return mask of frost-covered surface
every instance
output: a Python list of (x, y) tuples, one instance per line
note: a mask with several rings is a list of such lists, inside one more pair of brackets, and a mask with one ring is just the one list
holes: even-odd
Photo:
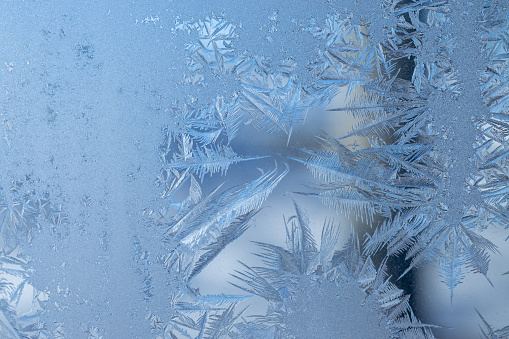
[[(504, 339), (508, 308), (500, 305), (509, 290), (505, 267), (490, 267), (490, 261), (506, 253), (507, 244), (494, 237), (508, 237), (508, 119), (509, 12), (506, 1), (412, 0), (305, 1), (289, 3), (266, 1), (252, 4), (238, 1), (124, 1), (3, 1), (0, 5), (1, 162), (0, 179), (0, 336), (8, 338), (416, 338), (481, 336)], [(445, 288), (447, 309), (441, 316), (426, 311)], [(492, 308), (465, 301), (469, 295), (495, 295)], [(466, 311), (462, 329), (449, 320), (458, 302)], [(470, 331), (466, 322), (482, 325)], [(322, 231), (319, 242), (312, 236)]]
[(239, 287), (270, 302), (266, 315), (258, 316), (256, 320), (242, 325), (242, 334), (248, 337), (318, 338), (349, 337), (354, 333), (359, 338), (371, 337), (382, 338), (433, 338), (429, 326), (421, 324), (415, 317), (408, 303), (409, 296), (405, 296), (402, 291), (389, 282), (385, 269), (385, 261), (377, 271), (370, 258), (364, 258), (360, 253), (358, 241), (353, 234), (343, 250), (335, 251), (339, 234), (339, 226), (332, 221), (325, 222), (322, 230), (320, 248), (317, 247), (309, 225), (309, 218), (299, 205), (294, 201), (296, 214), (285, 220), (288, 249), (265, 243), (257, 243), (261, 249), (261, 253), (257, 254), (263, 261), (265, 267), (248, 267), (243, 271), (237, 271), (234, 277), (243, 283)]

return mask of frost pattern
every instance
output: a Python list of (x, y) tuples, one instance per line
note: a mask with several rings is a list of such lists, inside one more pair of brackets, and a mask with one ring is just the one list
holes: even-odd
[[(248, 229), (251, 218), (256, 215), (267, 197), (289, 171), (287, 166), (281, 173), (277, 168), (248, 183), (223, 190), (221, 185), (204, 195), (198, 182), (193, 175), (185, 173), (173, 179), (171, 188), (163, 192), (163, 197), (172, 197), (170, 192), (175, 193), (186, 180), (190, 181), (189, 194), (185, 200), (181, 201), (170, 200), (170, 204), (161, 210), (147, 210), (146, 213), (165, 231), (162, 240), (165, 244), (165, 251), (159, 255), (156, 260), (169, 274), (172, 285), (170, 285), (173, 314), (169, 322), (165, 322), (162, 317), (167, 315), (152, 313), (147, 317), (151, 323), (153, 333), (158, 333), (161, 338), (172, 337), (195, 338), (214, 338), (222, 336), (237, 337), (239, 332), (234, 328), (234, 324), (243, 312), (235, 309), (237, 303), (246, 300), (247, 296), (225, 295), (201, 295), (191, 284), (192, 279), (214, 260), (223, 249), (238, 238)], [(144, 292), (147, 298), (151, 298), (153, 287), (151, 282), (150, 265), (146, 265)], [(138, 256), (146, 262), (146, 254), (137, 240)]]
[(266, 299), (270, 304), (266, 315), (258, 316), (255, 321), (242, 325), (242, 330), (246, 337), (258, 338), (262, 337), (287, 338), (312, 337), (328, 337), (333, 333), (338, 336), (348, 336), (355, 332), (358, 337), (396, 338), (434, 338), (429, 327), (420, 323), (413, 314), (408, 302), (409, 296), (389, 282), (385, 269), (385, 262), (377, 270), (369, 257), (365, 258), (361, 255), (357, 238), (353, 234), (343, 251), (335, 251), (339, 234), (339, 226), (331, 220), (324, 222), (319, 249), (310, 230), (308, 217), (299, 205), (294, 202), (296, 214), (284, 221), (287, 232), (287, 249), (266, 243), (258, 243), (260, 250), (259, 256), (266, 266), (262, 267), (249, 267), (245, 265), (246, 270), (232, 275), (242, 283), (236, 286), (252, 294)]
[(473, 213), (476, 217), (475, 221), (479, 227), (483, 227), (487, 224), (497, 224), (508, 228), (509, 216), (507, 212), (507, 189), (506, 180), (508, 176), (507, 169), (507, 139), (508, 133), (507, 124), (509, 104), (508, 88), (508, 76), (507, 53), (509, 49), (509, 44), (506, 38), (509, 31), (508, 26), (509, 22), (507, 16), (502, 12), (492, 7), (487, 7), (483, 13), (482, 38), (485, 52), (489, 59), (482, 75), (482, 82), (481, 91), (484, 102), (489, 109), (489, 114), (483, 119), (478, 122), (478, 128), (483, 132), (476, 142), (476, 158), (480, 173), (471, 179), (474, 186), (480, 191), (482, 202)]
[[(481, 97), (480, 89), (465, 78), (482, 65), (478, 63), (471, 64), (458, 59), (458, 43), (454, 40), (469, 36), (465, 31), (467, 19), (448, 17), (451, 7), (442, 2), (437, 2), (426, 10), (426, 16), (421, 15), (424, 8), (419, 4), (395, 6), (394, 13), (399, 18), (398, 30), (371, 48), (379, 53), (375, 63), (368, 63), (375, 78), (360, 84), (360, 89), (345, 106), (331, 108), (335, 111), (351, 113), (359, 121), (351, 132), (337, 139), (326, 135), (319, 138), (318, 150), (302, 150), (307, 157), (294, 159), (305, 164), (321, 182), (317, 193), (303, 193), (319, 196), (324, 203), (343, 213), (372, 222), (375, 215), (386, 218), (366, 240), (365, 254), (371, 255), (386, 247), (387, 256), (405, 254), (405, 259), (412, 260), (403, 276), (412, 268), (435, 262), (439, 264), (443, 281), (452, 292), (468, 272), (481, 273), (488, 279), (489, 252), (497, 252), (496, 246), (478, 233), (492, 223), (507, 225), (506, 201), (502, 182), (505, 152), (500, 141), (503, 113), (497, 118), (474, 100)], [(496, 36), (506, 27), (496, 16), (497, 10), (488, 6), (483, 11), (481, 39), (486, 42), (491, 63), (505, 64), (505, 46)], [(492, 103), (486, 96), (497, 89), (502, 82), (485, 70), (485, 84), (481, 89), (490, 111), (496, 111), (504, 101), (501, 97)], [(343, 145), (342, 140), (354, 136), (366, 138), (372, 145), (368, 148), (351, 150)], [(411, 56), (414, 64), (411, 80), (401, 77), (398, 61)], [(435, 36), (436, 47), (425, 46), (443, 27), (447, 27), (455, 34)], [(461, 107), (475, 107), (475, 115), (466, 116), (457, 109)], [(342, 58), (342, 67), (353, 68), (360, 63)], [(475, 153), (462, 145), (474, 143), (474, 136), (477, 140)], [(473, 47), (467, 55), (475, 61), (477, 52)], [(492, 78), (494, 87), (486, 92)], [(338, 27), (336, 36), (341, 36), (342, 29)], [(424, 53), (432, 51), (433, 58)], [(488, 64), (485, 68), (490, 71), (493, 67)], [(474, 33), (471, 27), (467, 32)]]
[[(0, 333), (3, 338), (50, 338), (51, 334), (41, 320), (40, 315), (46, 311), (46, 304), (48, 300), (48, 294), (43, 291), (38, 291), (31, 280), (31, 260), (23, 251), (23, 245), (37, 235), (41, 227), (49, 227), (54, 236), (58, 236), (61, 230), (61, 226), (68, 223), (67, 214), (58, 206), (53, 205), (47, 195), (39, 197), (34, 190), (26, 190), (24, 180), (13, 181), (7, 193), (1, 192), (0, 201), (0, 219), (1, 225), (0, 250)], [(27, 178), (28, 186), (32, 179)], [(27, 308), (27, 299), (28, 298), (30, 304)]]
[[(509, 21), (505, 12), (488, 0), (483, 6), (444, 1), (393, 1), (384, 1), (371, 13), (333, 13), (322, 23), (312, 20), (297, 27), (301, 34), (310, 35), (321, 47), (317, 59), (301, 66), (292, 59), (275, 61), (249, 52), (239, 52), (233, 47), (239, 38), (236, 26), (215, 15), (198, 21), (177, 21), (173, 32), (197, 33), (198, 40), (187, 45), (186, 73), (179, 85), (189, 89), (206, 86), (210, 77), (230, 83), (235, 90), (217, 94), (206, 104), (191, 96), (172, 102), (165, 111), (169, 121), (161, 147), (162, 169), (157, 182), (163, 187), (158, 206), (143, 211), (161, 234), (161, 250), (148, 250), (140, 237), (133, 236), (133, 248), (143, 282), (140, 292), (147, 303), (157, 298), (155, 279), (162, 270), (169, 296), (165, 307), (147, 307), (146, 319), (155, 338), (243, 338), (317, 336), (325, 337), (331, 333), (347, 335), (365, 329), (364, 337), (432, 338), (432, 325), (420, 324), (409, 304), (410, 297), (392, 283), (386, 272), (387, 259), (404, 255), (407, 273), (425, 264), (437, 263), (444, 283), (453, 291), (469, 273), (482, 273), (489, 283), (489, 255), (498, 249), (479, 232), (488, 227), (509, 225), (507, 194), (508, 87), (507, 70)], [(251, 296), (222, 294), (203, 296), (192, 282), (228, 245), (242, 237), (277, 186), (289, 175), (289, 165), (276, 161), (274, 167), (253, 180), (232, 187), (227, 181), (207, 191), (208, 179), (226, 175), (228, 169), (247, 161), (254, 164), (282, 154), (243, 155), (234, 140), (247, 124), (266, 134), (286, 134), (286, 149), (280, 150), (293, 166), (305, 165), (316, 178), (311, 190), (302, 190), (299, 194), (318, 198), (333, 210), (373, 226), (362, 246), (353, 234), (344, 250), (336, 251), (340, 228), (332, 221), (325, 221), (319, 246), (313, 237), (305, 211), (294, 201), (295, 214), (285, 221), (288, 248), (258, 242), (263, 268), (244, 265), (245, 271), (235, 271), (235, 285)], [(0, 332), (5, 337), (66, 338), (65, 325), (57, 322), (51, 332), (40, 319), (51, 293), (37, 291), (30, 281), (30, 260), (22, 251), (44, 224), (57, 239), (59, 226), (69, 223), (65, 212), (49, 203), (49, 197), (39, 198), (32, 192), (20, 194), (22, 184), (16, 182), (11, 190), (17, 198), (0, 200), (1, 299)], [(351, 115), (358, 121), (349, 133), (339, 137), (316, 133), (316, 146), (289, 152), (296, 126), (303, 124), (312, 110), (329, 104), (340, 94), (347, 99), (328, 110)], [(252, 295), (269, 301), (268, 312), (252, 321), (245, 317), (245, 305)], [(81, 68), (92, 65), (96, 49), (86, 43), (74, 47)], [(335, 316), (351, 306), (366, 324), (335, 323)], [(101, 329), (84, 320), (79, 330), (89, 338), (101, 338)], [(487, 338), (505, 338), (506, 328), (495, 332), (481, 315)], [(15, 122), (3, 119), (5, 139), (10, 147)], [(32, 293), (30, 312), (19, 311), (22, 294)], [(135, 23), (162, 27), (162, 16), (155, 15)], [(277, 31), (278, 11), (271, 14), (269, 32)], [(377, 270), (370, 257), (381, 254), (386, 257)], [(58, 86), (48, 82), (44, 93), (53, 97)], [(352, 140), (366, 139), (368, 148), (348, 143)], [(58, 113), (48, 106), (49, 122), (54, 122)], [(332, 296), (334, 301), (329, 311), (321, 308)], [(368, 5), (359, 0), (353, 7), (357, 9)], [(99, 241), (108, 248), (106, 232)], [(56, 309), (64, 311), (66, 306), (54, 301)], [(5, 63), (8, 72), (14, 71), (14, 63)], [(477, 41), (483, 42), (483, 51), (475, 50)], [(58, 295), (69, 294), (58, 285)], [(308, 78), (299, 75), (304, 65)], [(481, 86), (471, 80), (480, 75)], [(465, 106), (475, 113), (465, 114)], [(473, 21), (481, 28), (476, 32)]]
[(305, 120), (308, 110), (318, 106), (328, 99), (328, 90), (335, 82), (325, 79), (319, 88), (298, 82), (294, 74), (298, 65), (292, 60), (285, 60), (277, 64), (266, 58), (238, 53), (232, 48), (232, 42), (238, 38), (235, 26), (220, 18), (209, 18), (202, 21), (177, 23), (176, 29), (189, 32), (196, 30), (199, 36), (198, 42), (187, 46), (190, 55), (187, 63), (189, 73), (184, 76), (183, 84), (192, 85), (203, 85), (205, 71), (211, 71), (213, 76), (220, 77), (233, 77), (234, 81), (241, 85), (228, 106), (233, 108), (230, 114), (238, 119), (239, 114), (251, 116), (245, 123), (269, 133), (283, 133), (288, 135), (288, 144), (295, 125)]
[(483, 326), (481, 328), (483, 336), (483, 338), (488, 339), (504, 339), (509, 337), (509, 326), (503, 328), (499, 330), (494, 330), (480, 313), (476, 310), (478, 314), (481, 319)]

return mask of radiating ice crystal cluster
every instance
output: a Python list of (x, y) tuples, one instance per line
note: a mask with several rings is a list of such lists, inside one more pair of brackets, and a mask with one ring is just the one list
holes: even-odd
[[(493, 16), (493, 8), (478, 9), (464, 17), (448, 16), (460, 5), (453, 2), (450, 7), (441, 2), (427, 9), (424, 16), (420, 8), (409, 5), (405, 11), (406, 23), (396, 36), (380, 43), (380, 67), (375, 78), (362, 85), (356, 97), (344, 106), (331, 109), (350, 112), (360, 121), (351, 132), (339, 139), (322, 136), (319, 151), (304, 150), (309, 156), (301, 160), (323, 183), (316, 194), (328, 205), (361, 218), (380, 215), (386, 218), (367, 239), (365, 249), (366, 254), (373, 254), (386, 247), (388, 256), (404, 254), (411, 262), (404, 274), (413, 268), (431, 262), (439, 263), (443, 280), (452, 291), (462, 280), (467, 272), (483, 273), (487, 279), (489, 252), (496, 252), (496, 246), (478, 233), (492, 220), (507, 225), (504, 193), (500, 192), (499, 200), (484, 193), (499, 182), (504, 164), (494, 165), (504, 153), (491, 135), (496, 134), (496, 127), (485, 125), (485, 121), (495, 121), (480, 102), (481, 92), (477, 83), (471, 81), (477, 69), (492, 68), (481, 63), (480, 53), (467, 43), (468, 52), (461, 46), (461, 38), (477, 34), (472, 27), (468, 28), (468, 19), (475, 20), (483, 14), (482, 23), (488, 27), (501, 24)], [(433, 35), (438, 28), (453, 32), (451, 38), (437, 37), (439, 52), (434, 60), (425, 60), (422, 55), (427, 34)], [(369, 139), (371, 148), (350, 151), (339, 140), (352, 136), (360, 136)], [(397, 67), (404, 57), (413, 61), (413, 73), (411, 79), (401, 75), (402, 68)], [(485, 41), (492, 38), (484, 32), (477, 32)], [(483, 137), (476, 127), (476, 119), (483, 127)], [(475, 153), (472, 145), (477, 137), (480, 141)]]
[[(489, 252), (497, 252), (496, 246), (478, 232), (494, 223), (507, 226), (505, 126), (505, 92), (504, 68), (507, 62), (506, 21), (503, 12), (487, 3), (474, 9), (474, 3), (465, 4), (470, 11), (454, 16), (463, 6), (455, 2), (395, 2), (385, 7), (385, 12), (395, 20), (384, 36), (369, 30), (380, 24), (375, 20), (366, 26), (355, 24), (351, 16), (338, 14), (329, 17), (324, 28), (312, 22), (302, 30), (312, 34), (315, 39), (323, 41), (324, 47), (317, 61), (308, 65), (315, 77), (307, 83), (297, 83), (291, 59), (275, 67), (262, 58), (236, 54), (231, 42), (237, 37), (232, 26), (217, 18), (197, 23), (200, 43), (192, 48), (189, 69), (194, 75), (185, 79), (204, 79), (200, 72), (208, 66), (216, 75), (233, 75), (240, 86), (235, 98), (239, 98), (239, 113), (249, 113), (252, 118), (246, 122), (270, 133), (281, 132), (288, 134), (288, 144), (294, 123), (302, 120), (309, 109), (329, 102), (333, 95), (341, 93), (346, 97), (345, 104), (329, 110), (351, 113), (358, 122), (351, 132), (339, 138), (319, 134), (316, 150), (302, 149), (303, 156), (290, 158), (307, 166), (320, 182), (315, 192), (299, 192), (306, 195), (319, 197), (328, 206), (351, 217), (369, 221), (375, 231), (367, 236), (363, 251), (370, 256), (385, 249), (388, 257), (403, 254), (410, 263), (402, 275), (429, 262), (439, 264), (443, 281), (452, 291), (469, 272), (481, 273), (488, 279)], [(343, 140), (354, 136), (366, 138), (371, 146), (364, 149), (349, 149)], [(485, 42), (483, 51), (465, 40), (473, 37)], [(262, 284), (251, 270), (245, 278), (252, 283)], [(290, 106), (281, 99), (282, 90), (288, 93), (283, 98), (290, 98)], [(376, 224), (374, 216), (386, 218), (382, 223)], [(481, 87), (473, 80), (480, 77), (484, 83)], [(412, 74), (405, 74), (404, 67), (410, 67)], [(479, 29), (473, 26), (470, 22), (479, 22)], [(216, 36), (218, 43), (211, 43)]]

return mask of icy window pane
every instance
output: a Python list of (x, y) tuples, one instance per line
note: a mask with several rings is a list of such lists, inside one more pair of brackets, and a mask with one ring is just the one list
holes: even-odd
[(507, 305), (508, 278), (509, 178), (509, 21), (507, 1), (382, 0), (281, 2), (199, 1), (5, 1), (0, 4), (1, 159), (0, 182), (0, 337), (5, 338), (427, 338), (508, 338)]

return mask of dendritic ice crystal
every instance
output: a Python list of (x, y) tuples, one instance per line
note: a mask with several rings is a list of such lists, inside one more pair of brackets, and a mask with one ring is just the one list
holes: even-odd
[(430, 338), (509, 338), (506, 301), (508, 295), (509, 213), (509, 3), (504, 0), (328, 0), (248, 3), (236, 1), (59, 2), (37, 1), (5, 1), (0, 4), (0, 81), (1, 87), (0, 192), (0, 338)]
[(290, 217), (285, 222), (288, 249), (265, 243), (257, 243), (261, 251), (258, 255), (266, 266), (262, 267), (248, 267), (243, 271), (238, 271), (233, 276), (242, 282), (239, 287), (270, 302), (267, 314), (257, 317), (255, 321), (243, 324), (240, 329), (244, 337), (280, 337), (289, 338), (312, 337), (330, 337), (331, 333), (339, 337), (347, 337), (354, 333), (359, 337), (393, 338), (433, 338), (429, 326), (421, 324), (414, 315), (408, 303), (409, 296), (405, 296), (402, 291), (390, 283), (384, 268), (385, 262), (377, 271), (370, 258), (366, 258), (361, 255), (358, 240), (353, 234), (343, 250), (335, 251), (339, 235), (339, 226), (332, 221), (326, 221), (322, 230), (320, 246), (318, 249), (310, 228), (308, 217), (298, 204), (294, 202), (296, 215)]

